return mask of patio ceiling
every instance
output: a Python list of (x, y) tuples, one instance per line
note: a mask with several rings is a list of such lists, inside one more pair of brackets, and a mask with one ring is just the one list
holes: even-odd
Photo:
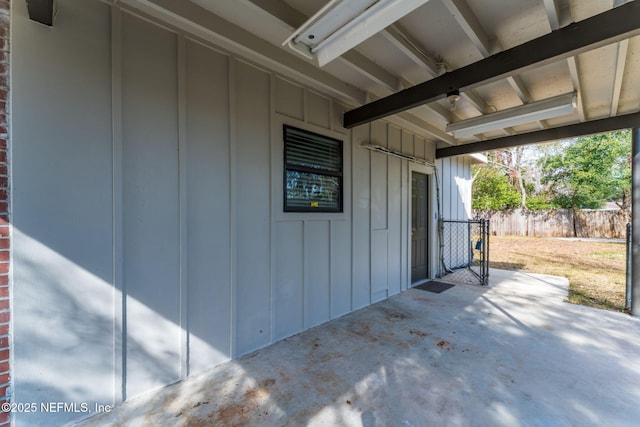
[[(356, 9), (346, 20), (355, 24), (343, 38), (358, 43), (352, 47), (348, 44), (337, 58), (328, 60), (318, 53), (305, 56), (283, 43), (311, 17), (330, 3), (341, 4), (327, 0), (194, 0), (182, 2), (167, 0), (102, 0), (108, 3), (159, 19), (185, 31), (247, 55), (251, 59), (341, 99), (352, 109), (345, 114), (345, 126), (349, 127), (382, 117), (417, 132), (437, 144), (439, 157), (486, 150), (495, 145), (510, 146), (639, 125), (640, 95), (640, 4), (637, 0), (627, 2), (620, 0), (404, 0), (392, 2), (381, 0), (343, 0), (342, 4)], [(574, 92), (577, 96), (575, 112), (457, 138), (445, 132), (448, 124), (536, 102)], [(382, 17), (363, 18), (365, 10), (383, 9)], [(446, 94), (459, 89), (460, 99), (452, 105)], [(28, 0), (30, 7), (40, 3), (35, 0)], [(334, 15), (329, 22), (340, 24)]]

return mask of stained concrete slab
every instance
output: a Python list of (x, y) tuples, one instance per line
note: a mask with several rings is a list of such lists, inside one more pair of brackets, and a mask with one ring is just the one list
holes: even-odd
[(229, 426), (233, 425), (388, 426), (638, 426), (640, 415), (640, 320), (625, 315), (566, 303), (567, 279), (526, 273), (491, 270), (490, 287), (459, 285), (439, 294), (414, 289), (282, 341), (254, 353), (130, 401), (111, 412), (87, 420), (81, 426)]

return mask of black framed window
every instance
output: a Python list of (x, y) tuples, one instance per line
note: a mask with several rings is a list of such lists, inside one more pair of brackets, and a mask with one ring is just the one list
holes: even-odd
[(284, 130), (284, 212), (343, 212), (343, 145), (342, 141), (311, 132), (285, 125)]

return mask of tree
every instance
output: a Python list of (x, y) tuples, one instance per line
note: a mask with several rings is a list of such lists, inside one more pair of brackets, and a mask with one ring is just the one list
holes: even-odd
[(630, 209), (631, 173), (630, 132), (626, 130), (606, 134), (594, 135), (556, 144), (556, 146), (549, 155), (541, 159), (543, 175), (542, 182), (548, 184), (553, 204), (562, 208), (596, 209), (602, 207), (606, 201), (615, 201), (623, 209)]
[(527, 208), (527, 190), (524, 179), (523, 172), (526, 170), (523, 161), (525, 150), (525, 146), (517, 146), (519, 147), (514, 147), (496, 151), (496, 160), (499, 164), (504, 166), (509, 172), (510, 177), (512, 178), (520, 195), (520, 208)]
[(474, 167), (474, 174), (472, 196), (472, 205), (473, 209), (484, 210), (501, 210), (517, 208), (521, 199), (519, 194), (510, 181), (508, 176), (501, 170), (495, 167), (487, 166)]

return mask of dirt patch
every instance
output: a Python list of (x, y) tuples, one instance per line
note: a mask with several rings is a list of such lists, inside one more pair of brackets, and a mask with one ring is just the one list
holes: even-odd
[(406, 314), (392, 310), (387, 309), (383, 309), (383, 311), (385, 315), (385, 320), (390, 321), (404, 320), (408, 318)]
[(269, 387), (273, 386), (276, 382), (276, 380), (272, 378), (268, 378), (270, 379), (266, 379), (260, 382), (263, 387)]
[(410, 334), (424, 339), (431, 334), (424, 332), (417, 329), (411, 329), (409, 332)]
[(444, 350), (449, 351), (453, 348), (452, 344), (448, 341), (444, 340), (441, 340), (436, 343), (436, 346)]
[(337, 352), (327, 352), (329, 353), (324, 353), (319, 355), (315, 360), (316, 360), (321, 363), (325, 363), (335, 359), (343, 358), (344, 354)]
[[(245, 405), (238, 403), (223, 406), (217, 413), (215, 413), (207, 420), (190, 420), (190, 426), (205, 426), (218, 424), (228, 426), (234, 426), (247, 425), (251, 419), (250, 415), (252, 411), (248, 409)], [(200, 421), (200, 424), (196, 423)]]

